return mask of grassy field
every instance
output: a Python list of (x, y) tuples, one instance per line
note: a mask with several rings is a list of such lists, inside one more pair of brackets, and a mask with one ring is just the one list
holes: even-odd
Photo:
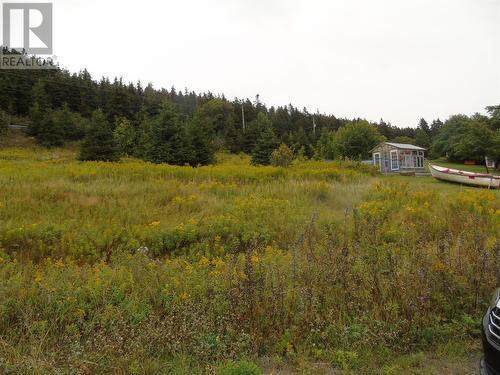
[(370, 167), (355, 163), (300, 162), (288, 169), (250, 166), (246, 156), (220, 155), (219, 164), (197, 169), (150, 164), (128, 159), (118, 163), (80, 163), (72, 150), (44, 150), (26, 147), (0, 149), (0, 371), (8, 373), (121, 374), (259, 374), (254, 364), (269, 374), (438, 374), (445, 367), (450, 374), (469, 374), (479, 355), (479, 321), (494, 288), (500, 284), (500, 198), (499, 192), (458, 186), (423, 177), (378, 176)]

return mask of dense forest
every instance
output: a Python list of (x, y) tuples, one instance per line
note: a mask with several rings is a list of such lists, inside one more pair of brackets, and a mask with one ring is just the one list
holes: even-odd
[(296, 157), (332, 159), (345, 157), (357, 159), (369, 157), (368, 151), (381, 140), (415, 144), (429, 149), (432, 157), (446, 156), (455, 161), (470, 159), (480, 163), (488, 156), (498, 161), (500, 151), (500, 106), (487, 107), (489, 116), (477, 114), (471, 116), (453, 115), (444, 124), (439, 118), (429, 122), (422, 118), (417, 127), (397, 127), (381, 119), (377, 124), (360, 118), (347, 119), (297, 108), (290, 104), (271, 108), (261, 102), (258, 94), (253, 100), (236, 98), (228, 100), (223, 94), (203, 93), (175, 89), (154, 89), (152, 84), (126, 83), (120, 78), (95, 80), (86, 69), (74, 74), (64, 69), (47, 70), (0, 70), (0, 126), (5, 127), (8, 122), (28, 126), (28, 133), (46, 147), (60, 146), (69, 141), (82, 141), (81, 160), (117, 160), (120, 156), (128, 155), (159, 163), (202, 165), (212, 163), (215, 150), (255, 154), (253, 159), (256, 164), (269, 164), (271, 152), (281, 144), (286, 146)]

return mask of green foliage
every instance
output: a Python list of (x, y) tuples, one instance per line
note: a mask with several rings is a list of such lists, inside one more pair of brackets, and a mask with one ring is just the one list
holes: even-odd
[[(141, 83), (127, 83), (120, 79), (108, 79), (94, 80), (86, 69), (75, 74), (61, 69), (34, 72), (29, 71), (3, 72), (5, 88), (0, 96), (1, 107), (11, 116), (30, 117), (28, 133), (36, 137), (43, 120), (51, 109), (56, 115), (55, 121), (64, 128), (64, 140), (80, 140), (87, 121), (94, 110), (101, 109), (111, 125), (118, 119), (127, 119), (137, 131), (134, 155), (146, 159), (146, 145), (151, 134), (145, 131), (158, 116), (163, 102), (168, 101), (174, 106), (184, 127), (192, 127), (187, 132), (204, 151), (196, 153), (197, 146), (185, 151), (176, 164), (204, 165), (213, 162), (213, 150), (228, 150), (234, 153), (244, 152), (251, 155), (262, 131), (271, 126), (278, 140), (293, 149), (297, 156), (302, 149), (305, 158), (332, 159), (339, 157), (358, 158), (365, 148), (362, 144), (355, 150), (355, 143), (363, 140), (363, 135), (351, 142), (344, 139), (339, 145), (321, 136), (324, 132), (332, 134), (354, 121), (320, 113), (314, 114), (314, 128), (311, 113), (305, 108), (300, 110), (292, 105), (267, 108), (259, 99), (254, 101), (237, 99), (227, 100), (223, 95), (217, 96), (210, 93), (196, 93), (192, 91), (171, 89), (155, 89), (150, 83), (144, 88)], [(387, 140), (399, 137), (420, 138), (416, 142), (425, 147), (436, 136), (442, 124), (437, 118), (429, 126), (425, 120), (420, 121), (419, 128), (399, 128), (381, 119), (378, 123), (371, 123)], [(500, 123), (497, 106), (492, 106), (487, 108), (490, 114), (489, 122), (493, 130), (498, 129)], [(244, 130), (242, 106), (246, 122)], [(60, 110), (66, 113), (57, 115)], [(346, 142), (352, 145), (345, 147)]]
[(399, 136), (394, 138), (389, 142), (408, 144), (415, 144), (415, 139), (407, 136)]
[(271, 163), (273, 166), (282, 167), (289, 167), (294, 159), (294, 155), (293, 150), (286, 145), (285, 144), (281, 144), (278, 148), (273, 151), (271, 155)]
[(5, 111), (1, 110), (0, 110), (0, 135), (1, 135), (6, 132), (10, 123), (10, 117)]
[(484, 161), (484, 157), (488, 156), (494, 159), (500, 158), (500, 130), (495, 131), (491, 130), (485, 123), (476, 123), (476, 124), (469, 126), (462, 139), (458, 140), (454, 145), (454, 150), (459, 158), (476, 160), (477, 161)]
[[(85, 134), (85, 130), (88, 125), (88, 121), (78, 114), (70, 111), (69, 107), (66, 103), (61, 109), (55, 110), (51, 112), (55, 126), (61, 131), (64, 139), (66, 140), (73, 141), (82, 139)], [(41, 130), (39, 136), (40, 137), (44, 137), (45, 130)]]
[(109, 123), (106, 119), (102, 111), (98, 110), (93, 113), (90, 124), (86, 132), (86, 134), (80, 146), (79, 160), (86, 161), (117, 161), (119, 157), (113, 135), (113, 132)]
[(309, 158), (313, 155), (312, 151), (311, 142), (309, 138), (304, 130), (304, 128), (300, 127), (297, 132), (294, 133), (292, 137), (292, 142), (294, 150), (297, 152), (302, 149), (302, 152), (305, 157)]
[(428, 133), (421, 129), (417, 129), (416, 131), (415, 138), (415, 145), (428, 149), (430, 145), (431, 140), (429, 135), (428, 134)]
[(271, 157), (273, 152), (279, 144), (274, 132), (271, 127), (267, 127), (261, 134), (254, 149), (252, 153), (252, 164), (257, 165), (267, 165), (271, 164)]
[(335, 367), (345, 370), (355, 369), (355, 368), (359, 367), (358, 361), (359, 357), (356, 352), (339, 350), (335, 352), (333, 356), (332, 363)]
[(49, 148), (56, 147), (60, 147), (64, 144), (64, 140), (65, 130), (60, 122), (57, 121), (52, 111), (47, 111), (38, 126), (38, 130), (36, 138), (39, 143), (45, 147)]
[(322, 129), (321, 134), (316, 146), (314, 153), (314, 157), (319, 160), (320, 159), (332, 160), (336, 158), (336, 151), (333, 139), (334, 137), (334, 133), (330, 131), (326, 129)]
[(252, 154), (263, 132), (267, 129), (272, 128), (272, 123), (267, 115), (261, 112), (262, 113), (258, 113), (257, 118), (247, 124), (246, 129), (243, 133), (242, 146), (242, 150), (248, 154)]
[(145, 159), (154, 163), (165, 163), (177, 165), (183, 165), (188, 163), (192, 160), (191, 153), (191, 148), (185, 126), (180, 119), (177, 111), (174, 106), (168, 102), (164, 102), (157, 117), (151, 120), (150, 126), (148, 130), (149, 132), (145, 146)]
[(486, 116), (476, 115), (470, 117), (463, 115), (456, 115), (450, 117), (441, 128), (432, 145), (432, 151), (434, 155), (445, 156), (451, 161), (462, 161), (468, 159), (474, 160), (480, 163), (484, 163), (485, 155), (495, 160), (500, 160), (500, 130), (494, 130), (492, 123)]
[(490, 116), (490, 123), (493, 130), (499, 130), (500, 128), (500, 105), (496, 105), (498, 106), (490, 106), (486, 107), (486, 110)]
[(188, 161), (191, 166), (196, 166), (212, 164), (214, 162), (215, 152), (210, 136), (209, 130), (202, 124), (201, 124), (194, 121), (188, 124), (187, 131), (188, 140), (190, 144), (190, 154), (188, 158)]
[(235, 362), (231, 361), (219, 366), (216, 373), (218, 375), (261, 375), (262, 371), (257, 365), (251, 362), (242, 360)]
[(47, 118), (51, 108), (48, 99), (47, 94), (45, 91), (45, 86), (43, 82), (39, 80), (35, 84), (32, 89), (33, 103), (30, 109), (29, 115), (30, 117), (30, 123), (28, 129), (28, 134), (38, 139), (38, 137), (42, 131), (40, 129), (43, 121)]
[(339, 156), (355, 159), (359, 159), (368, 158), (370, 150), (383, 140), (383, 138), (374, 126), (370, 125), (367, 121), (360, 121), (352, 122), (340, 129), (336, 132), (333, 141)]
[(237, 138), (235, 134), (235, 116), (233, 107), (229, 102), (219, 99), (213, 99), (197, 107), (193, 117), (193, 121), (198, 127), (202, 127), (210, 139), (214, 135), (221, 136), (227, 144), (223, 145), (228, 149), (233, 150), (238, 149)]
[(117, 147), (118, 151), (121, 156), (131, 156), (136, 154), (136, 147), (137, 137), (135, 129), (131, 124), (130, 121), (125, 118), (120, 118), (117, 120), (117, 124), (113, 132), (114, 140)]

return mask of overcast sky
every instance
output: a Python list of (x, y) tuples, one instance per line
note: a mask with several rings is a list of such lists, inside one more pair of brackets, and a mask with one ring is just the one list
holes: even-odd
[(455, 113), (473, 114), (488, 105), (500, 104), (500, 0), (214, 0), (140, 1), (54, 0), (54, 51), (62, 65), (74, 72), (86, 67), (95, 78), (121, 76), (128, 81), (152, 82), (156, 88), (171, 87), (225, 94), (227, 98), (261, 96), (261, 100), (269, 106), (291, 103), (300, 108), (334, 114), (339, 117), (361, 117), (376, 121), (381, 118), (399, 126), (416, 126), (420, 117), (445, 119)]

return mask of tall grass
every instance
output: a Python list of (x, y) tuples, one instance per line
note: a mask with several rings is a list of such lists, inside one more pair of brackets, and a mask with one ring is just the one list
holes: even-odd
[(497, 192), (468, 189), (429, 190), (423, 184), (373, 176), (363, 166), (307, 163), (285, 170), (225, 164), (195, 170), (185, 167), (154, 166), (130, 160), (119, 164), (78, 163), (71, 160), (37, 161), (25, 156), (0, 162), (2, 193), (0, 200), (0, 356), (4, 372), (117, 373), (210, 373), (235, 368), (254, 368), (250, 365), (216, 365), (237, 358), (276, 357), (294, 363), (304, 358), (355, 373), (373, 373), (375, 367), (387, 364), (392, 353), (412, 355), (442, 343), (465, 341), (478, 335), (478, 322), (493, 289), (500, 284), (500, 204)]

